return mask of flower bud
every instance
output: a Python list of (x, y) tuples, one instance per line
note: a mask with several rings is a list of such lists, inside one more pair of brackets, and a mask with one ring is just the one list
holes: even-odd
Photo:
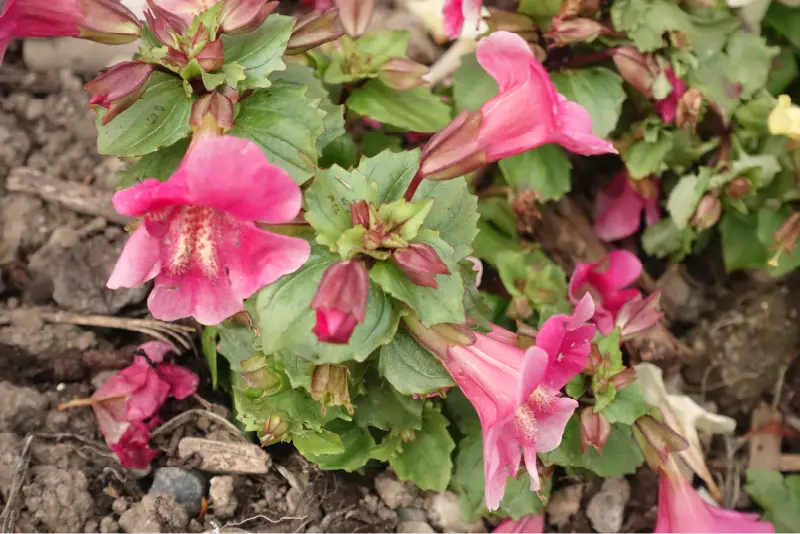
[(621, 330), (621, 339), (626, 340), (657, 325), (663, 314), (659, 310), (661, 291), (655, 291), (644, 300), (640, 293), (628, 300), (618, 311), (615, 326)]
[(600, 11), (601, 5), (600, 0), (564, 0), (561, 5), (561, 9), (557, 16), (562, 19), (570, 19), (579, 16), (591, 17)]
[(688, 449), (688, 442), (668, 426), (648, 414), (639, 418), (631, 428), (635, 439), (641, 450), (645, 459), (653, 469), (660, 469), (668, 459), (669, 454)]
[(594, 448), (602, 458), (602, 448), (608, 440), (611, 430), (611, 425), (600, 413), (596, 413), (593, 407), (586, 407), (581, 411), (580, 418), (580, 444), (583, 455), (585, 454), (590, 446)]
[(480, 112), (469, 112), (465, 110), (454, 119), (450, 124), (433, 136), (425, 146), (421, 157), (419, 173), (424, 179), (436, 181), (452, 179), (476, 170), (487, 163), (486, 151), (480, 148), (478, 144), (482, 117)]
[(419, 286), (437, 289), (438, 285), (435, 279), (435, 275), (449, 275), (450, 271), (441, 259), (435, 250), (430, 245), (422, 243), (411, 243), (408, 247), (396, 250), (392, 256), (393, 261), (406, 275), (410, 281)]
[(219, 70), (223, 67), (224, 63), (223, 44), (221, 38), (208, 43), (199, 53), (196, 57), (202, 69), (206, 72), (214, 72)]
[(313, 331), (319, 340), (327, 343), (346, 344), (356, 326), (364, 320), (370, 285), (368, 272), (362, 263), (356, 260), (348, 260), (329, 266), (324, 273), (314, 298), (311, 303), (310, 308), (316, 311), (316, 323)]
[[(107, 44), (122, 44), (134, 41), (141, 36), (141, 24), (133, 13), (118, 1), (112, 0), (77, 0), (77, 4), (82, 14), (82, 20), (77, 21), (77, 26), (80, 32), (80, 38), (87, 39)], [(58, 0), (55, 4), (70, 4), (65, 0)], [(41, 7), (43, 11), (48, 9), (45, 7)]]
[(317, 366), (312, 373), (310, 392), (311, 398), (322, 403), (322, 412), (325, 414), (329, 405), (344, 406), (348, 413), (352, 416), (354, 411), (350, 401), (348, 385), (348, 380), (349, 372), (348, 368), (343, 366), (326, 364), (326, 365)]
[(277, 0), (266, 2), (263, 0), (225, 0), (218, 19), (220, 24), (220, 32), (227, 34), (239, 34), (252, 32), (260, 27), (272, 11), (277, 7), (279, 2)]
[(592, 41), (600, 35), (612, 35), (615, 33), (611, 29), (601, 23), (589, 18), (579, 18), (571, 20), (564, 20), (554, 17), (550, 31), (543, 35), (554, 42), (550, 46), (550, 48), (562, 47), (573, 44)]
[(537, 34), (537, 27), (531, 18), (524, 14), (515, 12), (498, 9), (494, 7), (488, 7), (490, 17), (486, 19), (490, 32), (505, 31), (517, 34), (527, 40), (532, 40), (536, 38)]
[(336, 27), (336, 22), (339, 12), (338, 8), (332, 8), (325, 11), (313, 11), (298, 19), (295, 25), (287, 46), (287, 54), (299, 54), (324, 43), (335, 40), (342, 36), (344, 32)]
[(792, 253), (800, 236), (800, 212), (794, 212), (782, 223), (778, 229), (772, 236), (776, 243), (778, 251), (776, 255), (769, 261), (770, 265), (777, 265), (780, 254), (784, 252), (788, 254)]
[(115, 117), (127, 109), (142, 96), (146, 89), (153, 71), (153, 66), (148, 64), (136, 61), (126, 61), (115, 65), (99, 74), (95, 79), (86, 84), (86, 88), (92, 95), (90, 105), (102, 106), (108, 110), (103, 118), (102, 123), (107, 124)]
[(192, 107), (190, 118), (190, 125), (195, 133), (200, 132), (209, 135), (222, 135), (233, 128), (233, 117), (234, 109), (233, 102), (227, 97), (217, 92), (213, 92), (205, 95), (195, 101)]
[(701, 91), (697, 88), (691, 87), (678, 99), (676, 114), (676, 125), (680, 128), (695, 131), (699, 120), (703, 105), (703, 96)]
[(259, 397), (264, 396), (269, 396), (279, 392), (283, 386), (283, 382), (280, 377), (273, 372), (269, 367), (268, 358), (262, 354), (259, 354), (241, 362), (242, 371), (241, 375), (248, 387), (260, 391)]
[(385, 85), (400, 91), (407, 90), (427, 83), (421, 78), (429, 71), (428, 67), (410, 59), (399, 57), (395, 57), (386, 62), (380, 69), (378, 77)]
[(335, 3), (339, 10), (339, 17), (346, 33), (352, 37), (357, 37), (365, 33), (373, 15), (375, 7), (375, 0), (335, 0)]
[(261, 438), (262, 443), (267, 444), (281, 438), (289, 429), (289, 423), (277, 414), (272, 414), (266, 419), (263, 432)]
[(700, 200), (690, 222), (699, 232), (713, 227), (719, 220), (722, 210), (722, 204), (715, 194), (705, 194)]
[(615, 375), (610, 379), (610, 383), (614, 386), (616, 392), (619, 392), (626, 388), (632, 384), (636, 381), (636, 372), (634, 368), (630, 367)]
[(350, 208), (351, 216), (351, 220), (354, 226), (360, 225), (367, 229), (370, 229), (370, 206), (364, 199), (362, 201), (351, 203)]
[(144, 11), (144, 16), (149, 29), (160, 43), (174, 49), (180, 47), (175, 35), (181, 35), (186, 31), (187, 27), (186, 23), (180, 17), (163, 8), (153, 0), (147, 0), (148, 9)]
[(750, 181), (744, 177), (738, 176), (726, 185), (726, 192), (729, 198), (736, 200), (743, 197), (750, 192), (751, 188)]
[(614, 50), (613, 60), (621, 76), (644, 96), (648, 99), (652, 97), (652, 88), (656, 78), (660, 70), (656, 62), (651, 56), (643, 54), (633, 47), (621, 47)]

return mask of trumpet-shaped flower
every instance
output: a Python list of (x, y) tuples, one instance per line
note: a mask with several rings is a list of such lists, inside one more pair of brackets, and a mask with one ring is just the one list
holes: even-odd
[(477, 58), (482, 67), (499, 83), (498, 95), (489, 100), (477, 111), (471, 113), (464, 111), (430, 140), (423, 152), (420, 174), (426, 179), (439, 180), (460, 176), (485, 164), (549, 143), (556, 143), (575, 153), (586, 155), (617, 152), (611, 144), (593, 135), (591, 118), (586, 110), (557, 92), (544, 68), (534, 56), (526, 41), (516, 34), (499, 31), (480, 41), (477, 50)]
[(67, 36), (87, 39), (110, 44), (118, 44), (130, 42), (138, 38), (141, 31), (140, 24), (135, 15), (117, 0), (7, 0), (0, 16), (0, 63), (10, 41), (16, 38), (27, 37), (50, 37)]
[(776, 530), (771, 523), (759, 520), (757, 514), (743, 513), (717, 507), (703, 500), (681, 473), (674, 460), (670, 459), (668, 464), (661, 474), (658, 497), (659, 506), (657, 523), (653, 532), (658, 533), (727, 533), (731, 532), (748, 533), (772, 533)]
[(631, 180), (627, 171), (622, 171), (616, 175), (607, 188), (597, 195), (595, 206), (595, 218), (594, 231), (599, 238), (610, 242), (632, 235), (640, 228), (643, 211), (648, 226), (657, 222), (660, 218), (658, 182), (647, 179), (637, 180)]
[(593, 264), (580, 264), (576, 265), (569, 283), (568, 295), (573, 304), (577, 304), (587, 293), (591, 295), (595, 305), (593, 321), (605, 336), (613, 330), (618, 313), (624, 304), (640, 295), (639, 290), (627, 287), (640, 277), (642, 270), (642, 266), (636, 255), (626, 250), (613, 250), (603, 260)]
[(143, 218), (142, 224), (131, 235), (107, 284), (109, 288), (134, 287), (155, 278), (155, 286), (148, 299), (148, 306), (154, 317), (169, 321), (193, 315), (202, 324), (216, 324), (243, 309), (242, 301), (261, 288), (298, 269), (309, 258), (310, 246), (305, 240), (264, 231), (255, 226), (254, 221), (276, 224), (289, 222), (299, 213), (302, 192), (285, 171), (269, 163), (260, 148), (249, 140), (223, 136), (196, 139), (177, 171), (165, 183), (152, 178), (114, 194), (114, 205), (119, 212), (125, 215)]
[(491, 510), (497, 510), (504, 494), (507, 478), (515, 476), (523, 458), (531, 479), (531, 491), (539, 491), (540, 485), (536, 465), (536, 453), (552, 451), (560, 444), (566, 424), (579, 404), (575, 400), (561, 397), (559, 390), (585, 367), (595, 326), (586, 323), (594, 314), (594, 306), (588, 294), (577, 306), (572, 316), (556, 315), (545, 321), (536, 338), (536, 345), (525, 351), (509, 343), (516, 336), (496, 326), (487, 334), (469, 332), (472, 345), (431, 341), (431, 332), (406, 320), (412, 335), (436, 354), (478, 413), (482, 428), (486, 505)]

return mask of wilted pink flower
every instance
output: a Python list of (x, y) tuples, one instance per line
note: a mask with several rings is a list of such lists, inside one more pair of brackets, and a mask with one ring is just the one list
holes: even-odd
[(133, 364), (115, 374), (88, 399), (79, 399), (63, 404), (60, 409), (76, 406), (91, 405), (95, 412), (99, 427), (109, 446), (118, 456), (121, 464), (126, 467), (146, 468), (157, 452), (148, 447), (150, 429), (161, 421), (154, 415), (169, 397), (183, 399), (194, 393), (200, 381), (196, 374), (178, 365), (164, 362), (164, 356), (173, 349), (166, 343), (156, 341), (143, 344), (138, 349), (147, 356), (136, 355)]
[(541, 534), (544, 530), (544, 514), (539, 515), (527, 515), (518, 520), (508, 519), (505, 520), (493, 530), (493, 534)]
[(106, 124), (118, 115), (127, 109), (140, 98), (145, 91), (148, 83), (153, 72), (154, 66), (149, 64), (137, 61), (125, 61), (117, 64), (102, 72), (93, 80), (85, 85), (86, 89), (93, 95), (90, 101), (90, 105), (100, 105), (108, 110), (104, 117), (102, 123)]
[(421, 162), (420, 175), (428, 180), (440, 180), (461, 176), (485, 164), (549, 143), (556, 143), (573, 152), (586, 155), (617, 152), (610, 143), (593, 135), (591, 118), (586, 110), (557, 92), (543, 66), (537, 61), (525, 40), (515, 34), (501, 31), (493, 33), (478, 44), (477, 57), (480, 64), (499, 84), (499, 94), (485, 103), (478, 111), (471, 113), (464, 111), (431, 139), (424, 149)]
[(310, 306), (312, 310), (316, 310), (316, 323), (313, 331), (319, 340), (326, 343), (345, 344), (349, 341), (353, 331), (358, 324), (364, 321), (367, 302), (369, 294), (369, 275), (364, 265), (359, 260), (348, 260), (329, 266), (324, 273), (321, 280), (315, 296)]
[(443, 11), (445, 33), (452, 39), (458, 38), (465, 24), (475, 30), (479, 27), (483, 2), (482, 0), (446, 0)]
[(515, 477), (523, 456), (531, 479), (531, 491), (539, 491), (540, 485), (536, 465), (536, 453), (552, 451), (560, 444), (566, 424), (578, 405), (576, 400), (561, 397), (559, 390), (585, 367), (595, 326), (584, 323), (594, 314), (592, 298), (588, 295), (577, 305), (573, 316), (556, 315), (545, 321), (536, 338), (536, 345), (526, 351), (507, 343), (514, 335), (496, 326), (486, 335), (476, 332), (466, 333), (475, 342), (470, 345), (443, 343), (429, 330), (406, 320), (410, 331), (420, 343), (434, 351), (478, 413), (482, 428), (486, 505), (491, 510), (497, 510), (504, 494), (507, 478)]
[(87, 39), (109, 44), (120, 44), (136, 40), (141, 32), (140, 24), (135, 15), (117, 0), (6, 0), (5, 6), (0, 17), (0, 63), (10, 41), (16, 38), (27, 37), (50, 37), (67, 36)]
[(595, 218), (594, 231), (599, 238), (605, 241), (615, 241), (634, 234), (640, 228), (642, 213), (644, 212), (646, 224), (651, 225), (657, 222), (660, 217), (658, 181), (645, 178), (641, 180), (631, 180), (627, 171), (621, 171), (614, 178), (606, 189), (597, 194), (595, 206)]
[(224, 136), (197, 139), (176, 172), (165, 183), (152, 178), (114, 194), (115, 209), (126, 216), (143, 217), (143, 222), (130, 237), (107, 284), (109, 288), (136, 287), (155, 277), (155, 286), (148, 299), (148, 306), (154, 317), (169, 321), (193, 315), (201, 324), (214, 325), (243, 309), (242, 301), (261, 288), (298, 269), (309, 258), (310, 246), (305, 240), (264, 231), (256, 227), (254, 220), (277, 225), (293, 220), (300, 210), (301, 191), (284, 170), (270, 164), (259, 147), (251, 141), (235, 137)]
[(663, 315), (659, 310), (659, 306), (661, 291), (655, 291), (644, 300), (641, 295), (637, 295), (623, 304), (617, 313), (616, 322), (615, 326), (619, 328), (621, 333), (621, 339), (628, 339), (655, 326)]
[(626, 250), (614, 250), (608, 254), (606, 258), (594, 264), (577, 264), (574, 270), (568, 286), (568, 294), (570, 301), (576, 304), (587, 294), (591, 295), (595, 305), (592, 320), (605, 336), (613, 330), (617, 314), (622, 306), (630, 300), (641, 295), (637, 289), (627, 287), (638, 279), (642, 271), (642, 266), (636, 255)]
[(653, 99), (653, 105), (655, 109), (661, 116), (663, 121), (668, 124), (675, 121), (678, 103), (686, 91), (686, 85), (684, 81), (676, 75), (673, 68), (669, 67), (663, 70), (673, 90), (665, 99), (657, 100)]
[(775, 533), (775, 528), (771, 523), (759, 520), (758, 514), (743, 513), (717, 507), (704, 501), (680, 472), (674, 460), (670, 459), (667, 468), (661, 472), (658, 499), (659, 504), (657, 521), (654, 533)]

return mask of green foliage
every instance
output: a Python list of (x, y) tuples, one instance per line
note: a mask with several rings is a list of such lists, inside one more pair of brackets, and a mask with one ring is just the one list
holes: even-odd
[(379, 371), (382, 376), (403, 395), (424, 394), (432, 393), (446, 387), (455, 385), (450, 376), (444, 368), (429, 351), (421, 346), (407, 333), (399, 330), (391, 342), (380, 348)]
[(592, 67), (575, 70), (570, 70), (552, 74), (551, 79), (557, 90), (568, 99), (578, 103), (588, 111), (592, 119), (593, 133), (599, 137), (606, 137), (615, 129), (621, 113), (622, 104), (626, 98), (626, 94), (622, 84), (622, 78), (614, 72), (604, 67)]
[(435, 491), (444, 491), (448, 486), (451, 478), (452, 468), (451, 454), (455, 447), (455, 443), (447, 429), (450, 423), (441, 413), (440, 409), (435, 407), (431, 404), (426, 404), (422, 416), (422, 429), (415, 432), (412, 440), (402, 445), (402, 452), (393, 456), (389, 462), (401, 480), (412, 480), (420, 489)]
[(559, 146), (550, 144), (524, 152), (520, 154), (500, 161), (500, 167), (507, 182), (520, 190), (528, 190), (537, 193), (537, 198), (541, 200), (556, 200), (567, 194), (571, 188), (571, 172), (572, 166), (564, 150)]
[(417, 132), (435, 132), (443, 128), (450, 120), (450, 108), (425, 87), (416, 87), (404, 91), (400, 91), (389, 87), (379, 80), (371, 80), (351, 93), (346, 104), (349, 109), (358, 114), (395, 127)]
[(382, 31), (368, 34), (354, 41), (349, 36), (343, 36), (341, 40), (341, 48), (333, 51), (330, 64), (325, 68), (323, 79), (327, 84), (340, 84), (353, 82), (365, 78), (375, 78), (383, 65), (393, 57), (405, 57), (411, 35), (407, 31)]
[(205, 358), (208, 363), (212, 382), (212, 388), (216, 389), (218, 384), (217, 349), (217, 328), (212, 326), (204, 328), (201, 339), (202, 351)]
[(608, 404), (600, 413), (610, 423), (619, 423), (625, 425), (631, 425), (640, 417), (644, 415), (650, 410), (650, 406), (644, 398), (640, 390), (636, 384), (632, 384), (616, 393), (613, 401)]
[(498, 84), (479, 64), (474, 54), (469, 54), (461, 57), (461, 64), (453, 76), (453, 97), (455, 104), (454, 108), (457, 114), (465, 109), (472, 111), (476, 111), (488, 100), (498, 94)]
[(260, 28), (253, 32), (241, 34), (223, 36), (223, 52), (227, 63), (234, 62), (243, 67), (246, 79), (240, 82), (238, 86), (239, 91), (257, 88), (266, 88), (272, 86), (268, 76), (274, 71), (283, 70), (286, 66), (282, 60), (282, 56), (292, 32), (294, 25), (294, 18), (272, 14)]
[(692, 32), (690, 16), (675, 3), (668, 0), (617, 0), (612, 4), (611, 13), (612, 21), (616, 30), (626, 32), (640, 51), (645, 52), (651, 52), (663, 47), (665, 43), (663, 37), (666, 32), (677, 31), (687, 33)]
[(148, 178), (155, 178), (161, 181), (166, 181), (178, 168), (189, 146), (189, 139), (183, 139), (170, 146), (143, 156), (123, 170), (117, 173), (120, 180), (118, 187), (122, 190)]
[(776, 532), (800, 532), (800, 475), (792, 475), (782, 476), (778, 471), (755, 469), (749, 469), (747, 473), (747, 482), (745, 489), (749, 496), (760, 506), (765, 510), (763, 518), (774, 524)]
[(380, 379), (376, 373), (369, 373), (365, 376), (364, 393), (357, 398), (355, 404), (356, 413), (355, 418), (356, 423), (362, 426), (371, 426), (387, 431), (394, 429), (405, 430), (421, 430), (424, 400), (413, 399), (410, 395), (400, 393), (390, 382)]

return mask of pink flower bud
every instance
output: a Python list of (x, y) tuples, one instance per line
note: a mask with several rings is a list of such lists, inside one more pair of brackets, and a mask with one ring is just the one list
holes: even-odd
[(580, 444), (582, 452), (585, 454), (590, 446), (594, 448), (601, 457), (602, 455), (602, 448), (607, 441), (611, 431), (611, 424), (600, 414), (595, 412), (593, 407), (586, 407), (581, 411), (580, 418)]
[(420, 173), (428, 180), (448, 180), (471, 172), (488, 163), (485, 150), (481, 150), (477, 142), (480, 133), (482, 117), (479, 112), (469, 112), (465, 110), (458, 115), (450, 124), (432, 137), (423, 149), (420, 165)]
[(213, 92), (205, 95), (195, 101), (192, 107), (190, 118), (190, 124), (195, 132), (200, 130), (215, 135), (221, 135), (233, 128), (233, 117), (234, 109), (233, 102), (227, 97), (217, 92)]
[(358, 323), (363, 322), (369, 293), (369, 276), (367, 270), (361, 262), (356, 260), (348, 260), (329, 266), (324, 273), (310, 308), (316, 311), (316, 324), (314, 328), (314, 333), (320, 341), (328, 343), (346, 344)]
[(335, 4), (339, 8), (340, 20), (347, 34), (353, 37), (357, 37), (365, 33), (373, 15), (375, 7), (375, 0), (335, 0)]
[(750, 192), (751, 186), (750, 181), (746, 178), (740, 176), (733, 179), (726, 187), (726, 192), (729, 197), (734, 200), (741, 198)]
[(660, 70), (656, 62), (652, 56), (646, 55), (640, 52), (634, 47), (621, 47), (614, 50), (613, 60), (621, 76), (644, 96), (649, 99), (652, 95), (652, 87)]
[(325, 11), (314, 11), (298, 19), (296, 23), (286, 49), (288, 54), (298, 54), (320, 45), (326, 42), (332, 41), (342, 36), (344, 32), (336, 27), (336, 21), (340, 10), (332, 8)]
[(348, 383), (349, 369), (343, 366), (326, 364), (318, 366), (313, 371), (311, 380), (310, 393), (311, 398), (322, 403), (322, 413), (325, 414), (328, 406), (343, 406), (351, 416), (355, 413), (350, 401)]
[(221, 38), (208, 43), (205, 46), (196, 57), (202, 69), (206, 72), (214, 72), (219, 70), (223, 67), (224, 63), (223, 44)]
[(572, 44), (592, 41), (601, 35), (613, 35), (614, 33), (611, 29), (601, 23), (589, 18), (579, 18), (571, 20), (563, 20), (558, 17), (554, 18), (549, 32), (544, 35), (547, 38), (552, 40), (551, 48), (562, 47)]
[(436, 289), (438, 285), (435, 279), (435, 275), (449, 275), (450, 271), (433, 248), (429, 245), (422, 243), (412, 243), (406, 248), (396, 250), (392, 256), (393, 261), (408, 277), (415, 284), (424, 287), (430, 287)]
[(391, 59), (382, 66), (379, 72), (379, 79), (388, 86), (401, 91), (410, 89), (417, 86), (423, 85), (426, 82), (421, 78), (429, 71), (428, 67), (408, 58), (397, 57)]
[(370, 229), (370, 211), (369, 204), (363, 200), (361, 201), (350, 204), (351, 218), (353, 225), (360, 225), (367, 229)]
[(719, 221), (722, 210), (722, 205), (718, 197), (713, 194), (705, 194), (700, 200), (690, 222), (698, 231), (702, 231), (711, 228)]
[(148, 64), (136, 61), (126, 61), (115, 65), (99, 74), (95, 79), (85, 85), (86, 89), (92, 94), (90, 105), (98, 105), (108, 110), (102, 121), (104, 125), (131, 106), (134, 102), (140, 98), (146, 89), (153, 71), (153, 66)]
[(225, 0), (223, 7), (219, 15), (220, 31), (226, 34), (239, 34), (252, 32), (261, 26), (272, 11), (277, 7), (279, 2), (275, 0), (268, 2), (261, 0)]
[(610, 379), (610, 383), (614, 386), (616, 392), (621, 391), (626, 388), (632, 384), (636, 381), (636, 373), (634, 368), (629, 367), (623, 371), (614, 376)]
[(150, 30), (161, 44), (177, 49), (179, 45), (175, 35), (181, 35), (186, 31), (188, 24), (180, 17), (163, 8), (153, 0), (147, 0), (148, 9), (144, 11), (144, 16)]
[(661, 291), (656, 291), (643, 300), (641, 294), (637, 294), (624, 303), (617, 314), (615, 326), (621, 330), (621, 339), (626, 340), (657, 325), (660, 319), (664, 315), (659, 310), (659, 306)]

